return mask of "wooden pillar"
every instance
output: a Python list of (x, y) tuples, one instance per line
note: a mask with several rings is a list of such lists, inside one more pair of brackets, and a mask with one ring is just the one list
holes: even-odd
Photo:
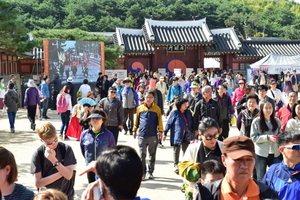
[(199, 62), (198, 68), (200, 68), (204, 69), (204, 47), (202, 46), (198, 46), (198, 56), (199, 60), (198, 64)]
[(158, 47), (154, 46), (154, 63), (153, 61), (154, 65), (151, 70), (153, 70), (155, 67), (158, 68), (157, 65), (157, 60), (158, 62), (157, 56), (158, 58), (157, 48)]

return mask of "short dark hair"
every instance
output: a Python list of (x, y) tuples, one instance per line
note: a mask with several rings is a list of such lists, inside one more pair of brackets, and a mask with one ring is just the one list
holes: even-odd
[(257, 92), (261, 90), (263, 90), (268, 91), (268, 87), (265, 85), (259, 85), (257, 89)]
[(14, 87), (14, 83), (10, 83), (8, 86), (9, 89), (13, 89)]
[(148, 90), (144, 92), (144, 95), (149, 94), (153, 95), (154, 98), (155, 96), (155, 95), (154, 91), (150, 90)]
[(178, 110), (180, 110), (181, 106), (185, 103), (189, 101), (188, 100), (183, 98), (178, 98), (177, 100), (176, 98), (175, 105)]
[(296, 134), (291, 132), (286, 131), (288, 132), (285, 132), (277, 135), (279, 136), (277, 137), (276, 141), (278, 145), (278, 146), (282, 146), (287, 144), (291, 142), (299, 141), (300, 139), (300, 134)]
[(10, 172), (6, 178), (7, 178), (6, 180), (9, 184), (13, 184), (17, 178), (18, 171), (17, 170), (17, 165), (14, 156), (10, 151), (5, 148), (1, 146), (0, 147), (0, 169), (4, 169), (8, 164), (11, 168)]
[(205, 178), (208, 173), (215, 174), (223, 174), (225, 177), (226, 169), (223, 164), (216, 160), (208, 160), (204, 162), (203, 163), (201, 167), (201, 178), (205, 179)]
[(259, 101), (259, 99), (257, 95), (254, 93), (252, 94), (248, 94), (246, 97), (246, 102), (250, 99), (255, 99), (258, 105)]
[(88, 84), (88, 79), (84, 79), (83, 82), (84, 84)]
[(207, 117), (208, 118), (203, 118), (200, 122), (198, 128), (198, 132), (199, 130), (200, 134), (202, 134), (207, 130), (214, 127), (218, 129), (219, 129), (219, 125), (218, 124), (213, 118)]
[(296, 111), (297, 110), (295, 110), (297, 105), (300, 105), (300, 100), (299, 100), (294, 104), (292, 112), (292, 118), (295, 118), (297, 116)]
[(42, 79), (45, 81), (49, 78), (48, 77), (47, 75), (43, 75)]
[[(143, 172), (143, 168), (141, 160), (139, 156), (135, 150), (131, 147), (123, 145), (116, 145), (118, 146), (111, 147), (101, 153), (96, 162), (96, 172), (100, 179), (104, 184), (107, 191), (114, 199), (131, 199), (135, 198), (141, 183)], [(130, 180), (130, 182), (127, 181)]]
[(288, 92), (288, 96), (290, 93), (295, 93), (296, 95), (297, 96), (298, 96), (298, 92), (294, 91), (295, 90), (291, 90)]
[(98, 75), (102, 75), (102, 72), (99, 72)]
[(110, 86), (108, 90), (115, 90), (116, 91), (117, 90), (116, 87), (112, 86), (111, 88)]
[(247, 95), (250, 94), (251, 90), (252, 90), (253, 86), (249, 85), (246, 85), (245, 88), (246, 90), (245, 91)]

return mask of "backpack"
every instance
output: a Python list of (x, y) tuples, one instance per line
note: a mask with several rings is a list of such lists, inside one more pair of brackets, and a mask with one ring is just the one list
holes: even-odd
[(65, 98), (66, 94), (64, 93), (60, 94), (59, 93), (57, 100), (57, 112), (59, 113), (63, 113), (67, 111), (68, 109), (68, 105), (66, 97)]

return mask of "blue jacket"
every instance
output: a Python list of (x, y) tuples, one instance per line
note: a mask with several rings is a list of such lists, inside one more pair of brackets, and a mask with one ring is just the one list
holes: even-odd
[(40, 89), (42, 93), (42, 94), (45, 98), (45, 96), (48, 98), (50, 98), (49, 86), (47, 82), (45, 81), (43, 81), (40, 85)]
[[(170, 139), (171, 146), (176, 145), (181, 145), (183, 140), (184, 133), (184, 129), (186, 125), (184, 120), (183, 115), (180, 110), (176, 109), (172, 110), (174, 111), (171, 111), (169, 118), (165, 126), (164, 135), (167, 135), (167, 133), (170, 129), (171, 134)], [(187, 109), (184, 113), (188, 121), (188, 128), (191, 132), (192, 130), (192, 116), (191, 111)]]
[(290, 200), (295, 199), (293, 200), (299, 199), (300, 195), (300, 173), (293, 175), (292, 174), (300, 171), (300, 163), (297, 164), (293, 169), (288, 167), (287, 165), (282, 162), (281, 163), (277, 163), (272, 165), (266, 173), (262, 181), (264, 183), (272, 188), (278, 192), (279, 197), (283, 200)]
[(183, 94), (181, 86), (178, 84), (175, 86), (172, 84), (169, 89), (168, 92), (166, 99), (166, 102), (171, 102), (174, 98), (175, 95), (178, 95), (183, 96)]
[(161, 111), (159, 107), (153, 103), (150, 108), (147, 107), (145, 102), (144, 104), (139, 106), (137, 109), (134, 125), (133, 130), (131, 131), (136, 132), (138, 128), (139, 132), (138, 135), (143, 137), (148, 136), (156, 136), (158, 132), (159, 132), (163, 133), (163, 129), (162, 116)]
[(191, 92), (191, 88), (190, 87), (192, 83), (192, 81), (189, 81), (185, 84), (184, 91), (182, 92), (189, 93)]
[(80, 138), (80, 145), (82, 154), (85, 158), (86, 164), (89, 164), (91, 161), (96, 160), (100, 153), (107, 149), (109, 147), (115, 146), (115, 140), (113, 135), (110, 131), (103, 127), (101, 132), (96, 134), (92, 132), (91, 126), (89, 129), (83, 131)]

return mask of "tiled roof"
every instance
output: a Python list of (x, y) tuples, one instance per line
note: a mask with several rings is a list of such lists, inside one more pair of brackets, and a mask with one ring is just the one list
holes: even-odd
[(206, 19), (197, 20), (191, 21), (163, 21), (157, 20), (145, 19), (145, 23), (143, 26), (143, 30), (146, 41), (148, 43), (160, 45), (165, 45), (169, 44), (176, 45), (180, 44), (191, 45), (200, 45), (211, 44), (213, 39), (212, 34), (206, 23)]
[(221, 29), (212, 29), (211, 31), (213, 35), (213, 41), (214, 41), (212, 45), (206, 48), (208, 53), (211, 52), (241, 52), (241, 47), (242, 45), (233, 28), (225, 28)]
[(143, 30), (133, 29), (117, 28), (116, 32), (113, 36), (114, 43), (123, 47), (124, 49), (124, 53), (153, 53), (154, 51), (153, 47), (152, 47), (148, 44), (145, 42), (145, 38), (143, 35)]
[(292, 40), (284, 40), (278, 41), (280, 40), (270, 41), (271, 40), (263, 41), (255, 41), (243, 40), (242, 43), (242, 47), (243, 51), (240, 53), (236, 54), (237, 57), (254, 57), (261, 58), (266, 56), (270, 54), (287, 55), (296, 55), (300, 54), (300, 41)]

